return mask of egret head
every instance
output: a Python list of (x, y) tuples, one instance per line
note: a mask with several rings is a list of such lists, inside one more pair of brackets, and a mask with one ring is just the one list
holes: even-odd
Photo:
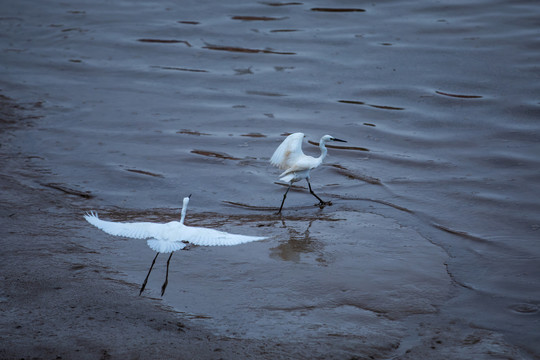
[(183, 207), (186, 208), (192, 195), (191, 193), (188, 197), (184, 197), (183, 202)]
[(320, 143), (323, 144), (321, 143), (326, 143), (332, 141), (343, 142), (347, 142), (344, 140), (342, 140), (334, 137), (330, 135), (325, 135), (321, 138)]

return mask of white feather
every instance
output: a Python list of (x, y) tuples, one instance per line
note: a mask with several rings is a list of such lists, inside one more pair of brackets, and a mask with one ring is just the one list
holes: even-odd
[(170, 241), (154, 239), (151, 239), (147, 240), (147, 245), (153, 250), (160, 253), (169, 253), (175, 251), (177, 251), (183, 249), (186, 245), (185, 243), (178, 241)]
[(282, 181), (292, 183), (306, 178), (309, 182), (310, 175), (310, 171), (320, 166), (327, 155), (327, 149), (325, 144), (330, 141), (337, 141), (346, 142), (346, 141), (334, 138), (330, 135), (325, 135), (320, 139), (319, 146), (322, 154), (316, 158), (304, 154), (302, 150), (302, 142), (304, 137), (304, 133), (295, 133), (288, 136), (277, 148), (270, 160), (271, 164), (285, 170), (279, 177)]
[(305, 156), (302, 150), (302, 145), (304, 134), (302, 133), (295, 133), (288, 136), (279, 146), (275, 151), (273, 155), (270, 160), (271, 164), (281, 169), (287, 169), (293, 166), (297, 162), (299, 157)]
[(128, 237), (140, 239), (152, 238), (157, 233), (159, 232), (159, 224), (147, 222), (131, 223), (113, 222), (101, 220), (96, 212), (90, 212), (83, 217), (91, 224), (111, 235)]
[(236, 245), (249, 242), (261, 240), (265, 239), (265, 237), (252, 236), (238, 235), (212, 229), (196, 227), (191, 227), (185, 226), (184, 231), (189, 242), (196, 245), (207, 246), (227, 246)]
[(279, 179), (284, 182), (289, 183), (293, 181), (295, 177), (295, 174), (290, 173), (288, 174), (282, 174)]
[(316, 158), (304, 154), (302, 150), (302, 142), (304, 137), (304, 133), (295, 133), (288, 136), (278, 147), (275, 151), (270, 160), (271, 164), (285, 170), (279, 177), (281, 181), (289, 183), (289, 187), (284, 195), (278, 214), (281, 212), (286, 197), (292, 183), (305, 179), (308, 183), (310, 191), (319, 201), (320, 207), (331, 203), (325, 202), (312, 191), (310, 181), (310, 172), (321, 165), (327, 154), (327, 149), (325, 144), (330, 141), (347, 142), (333, 137), (330, 135), (325, 135), (320, 139), (319, 146), (322, 154)]
[(105, 221), (98, 218), (97, 212), (90, 212), (83, 217), (91, 224), (111, 235), (129, 237), (139, 239), (148, 239), (147, 244), (154, 251), (162, 253), (168, 253), (183, 249), (188, 243), (205, 246), (219, 246), (234, 245), (266, 239), (265, 237), (238, 235), (212, 229), (187, 226), (183, 224), (189, 199), (185, 197), (182, 212), (181, 222), (175, 221), (167, 223), (161, 223), (141, 222), (129, 223)]

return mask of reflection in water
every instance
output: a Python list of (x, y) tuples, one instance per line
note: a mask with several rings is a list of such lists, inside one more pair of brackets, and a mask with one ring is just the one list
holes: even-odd
[[(289, 240), (282, 242), (275, 248), (271, 248), (270, 257), (274, 259), (280, 259), (285, 261), (300, 262), (301, 260), (302, 254), (316, 253), (316, 261), (321, 265), (327, 265), (327, 260), (324, 256), (324, 244), (318, 240), (311, 237), (310, 233), (310, 229), (315, 219), (310, 220), (304, 231), (300, 232), (291, 225), (287, 226), (286, 221), (282, 218), (282, 223), (283, 227), (287, 228), (289, 235)], [(305, 226), (305, 221), (300, 222), (300, 226)]]

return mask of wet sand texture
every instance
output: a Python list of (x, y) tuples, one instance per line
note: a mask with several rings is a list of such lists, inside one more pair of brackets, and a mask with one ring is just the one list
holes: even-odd
[[(529, 1), (388, 1), (383, 3), (317, 2), (188, 2), (82, 1), (69, 2), (24, 0), (0, 5), (0, 47), (2, 71), (0, 78), (0, 154), (2, 247), (0, 309), (2, 313), (0, 358), (194, 358), (233, 358), (488, 359), (497, 358), (532, 359), (540, 357), (539, 309), (540, 151), (540, 98), (538, 28), (540, 4)], [(182, 197), (194, 194), (187, 224), (270, 238), (232, 248), (195, 247), (172, 257), (167, 294), (159, 297), (167, 257), (159, 258), (142, 297), (137, 293), (154, 254), (143, 241), (109, 236), (85, 223), (82, 214), (95, 209), (106, 220), (166, 222), (179, 219)], [(279, 171), (268, 160), (287, 133), (305, 132), (304, 152), (318, 157), (317, 141), (326, 133), (349, 142), (330, 146), (325, 164), (312, 173), (313, 191), (334, 205), (319, 209), (305, 182), (294, 183), (280, 217), (275, 215), (287, 186), (278, 182)]]

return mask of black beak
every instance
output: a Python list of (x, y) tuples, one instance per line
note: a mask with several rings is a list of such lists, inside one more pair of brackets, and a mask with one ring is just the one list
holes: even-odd
[(347, 142), (347, 141), (335, 138), (331, 139), (334, 141), (341, 142)]
[(187, 197), (190, 198), (191, 198), (192, 194), (191, 194)]

